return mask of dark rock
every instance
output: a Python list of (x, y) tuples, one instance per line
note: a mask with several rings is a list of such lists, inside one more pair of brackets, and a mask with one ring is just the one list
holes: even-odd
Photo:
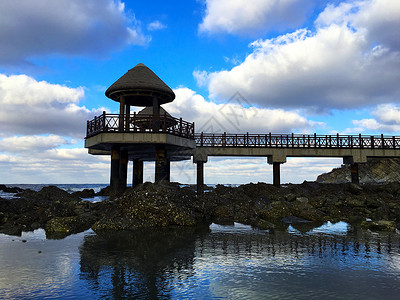
[(80, 198), (92, 198), (97, 195), (96, 194), (93, 189), (85, 189), (81, 191), (79, 191), (72, 193), (72, 195)]
[(56, 235), (58, 234), (62, 236), (66, 236), (70, 234), (75, 233), (81, 232), (90, 228), (94, 220), (88, 216), (88, 218), (75, 216), (69, 217), (55, 217), (48, 221), (45, 227), (46, 232), (46, 236), (51, 237), (51, 234), (55, 233)]
[(6, 185), (0, 184), (0, 190), (6, 193), (19, 193), (24, 191), (24, 189), (17, 187), (7, 187)]
[(97, 193), (94, 195), (99, 196), (109, 196), (110, 194), (110, 186), (108, 186), (102, 189)]
[(92, 228), (96, 231), (109, 230), (131, 230), (136, 228), (149, 227), (163, 227), (173, 225), (188, 226), (192, 226), (205, 223), (207, 220), (204, 209), (205, 204), (202, 200), (197, 198), (194, 191), (181, 189), (178, 184), (159, 183), (155, 184), (145, 183), (133, 189), (128, 189), (122, 196), (115, 200), (115, 203), (101, 220), (97, 221)]
[(311, 223), (311, 221), (310, 220), (306, 220), (295, 216), (287, 216), (289, 217), (285, 217), (280, 220), (284, 223), (290, 224), (305, 223)]

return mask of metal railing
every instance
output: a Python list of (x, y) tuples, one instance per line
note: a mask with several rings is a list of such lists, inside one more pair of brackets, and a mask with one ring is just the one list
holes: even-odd
[(140, 115), (135, 113), (130, 115), (110, 114), (103, 113), (103, 114), (94, 118), (93, 120), (87, 121), (87, 132), (86, 137), (90, 137), (100, 133), (109, 132), (132, 132), (165, 133), (193, 139), (194, 137), (194, 124), (168, 115)]
[(400, 149), (400, 137), (379, 135), (381, 136), (357, 135), (319, 135), (315, 134), (311, 135), (289, 134), (229, 134), (218, 134), (200, 133), (195, 135), (196, 146), (204, 147), (256, 147), (279, 148), (333, 148), (368, 149)]

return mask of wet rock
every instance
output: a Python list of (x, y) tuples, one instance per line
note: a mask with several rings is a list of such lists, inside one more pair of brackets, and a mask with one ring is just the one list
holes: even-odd
[(269, 205), (268, 209), (260, 210), (259, 213), (260, 218), (268, 220), (279, 220), (285, 217), (287, 217), (293, 215), (293, 214), (289, 207), (287, 203), (282, 201), (274, 201)]
[(79, 191), (72, 193), (72, 195), (80, 198), (91, 198), (95, 196), (96, 195), (93, 189), (85, 189), (81, 191)]
[(110, 186), (108, 186), (102, 189), (97, 193), (94, 195), (99, 196), (109, 196), (110, 194)]
[(72, 217), (55, 217), (48, 221), (45, 227), (46, 232), (46, 236), (50, 237), (54, 232), (56, 237), (58, 233), (62, 236), (66, 236), (70, 234), (75, 233), (81, 232), (90, 228), (93, 223), (93, 219), (89, 216), (85, 217), (71, 216)]
[(263, 219), (259, 219), (252, 225), (255, 227), (262, 230), (272, 230), (276, 228), (276, 226), (274, 224)]
[(311, 222), (310, 220), (306, 220), (295, 216), (290, 216), (282, 218), (282, 220), (280, 220), (284, 223), (289, 224), (308, 223), (312, 223)]
[(0, 190), (6, 193), (19, 193), (24, 191), (24, 189), (17, 187), (7, 187), (6, 185), (0, 184)]
[(394, 232), (396, 229), (396, 225), (394, 221), (380, 220), (378, 221), (364, 221), (361, 223), (361, 227), (365, 229), (368, 229), (372, 231), (387, 231)]
[(115, 200), (115, 205), (111, 207), (105, 216), (95, 223), (92, 228), (96, 231), (109, 230), (132, 230), (137, 228), (150, 227), (163, 227), (172, 225), (187, 226), (192, 226), (202, 224), (207, 222), (204, 209), (205, 205), (201, 199), (197, 199), (195, 192), (190, 189), (181, 189), (178, 184), (171, 184), (164, 182), (163, 183), (153, 184), (147, 183), (140, 185), (134, 189), (128, 189), (122, 196)]
[(295, 200), (300, 203), (305, 204), (307, 204), (309, 201), (310, 200), (306, 197), (296, 197)]

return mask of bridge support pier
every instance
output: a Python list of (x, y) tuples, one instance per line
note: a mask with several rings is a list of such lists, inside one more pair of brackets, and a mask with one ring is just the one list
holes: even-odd
[(133, 170), (132, 187), (135, 187), (143, 183), (143, 161), (142, 161), (138, 159), (134, 159), (133, 162)]
[(357, 163), (353, 163), (350, 165), (351, 177), (351, 182), (355, 184), (359, 184), (359, 164)]
[(278, 187), (280, 187), (280, 167), (281, 163), (279, 162), (273, 162), (273, 186)]
[(155, 169), (155, 182), (159, 182), (163, 180), (169, 181), (170, 179), (170, 162), (167, 157), (166, 149), (163, 147), (158, 147), (156, 148)]

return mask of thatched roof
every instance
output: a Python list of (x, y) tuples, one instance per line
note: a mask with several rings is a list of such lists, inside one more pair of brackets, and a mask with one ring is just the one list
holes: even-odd
[(107, 97), (119, 102), (120, 95), (125, 95), (125, 102), (130, 105), (137, 106), (153, 106), (153, 97), (157, 97), (159, 105), (173, 101), (175, 99), (175, 95), (171, 88), (168, 87), (156, 74), (143, 64), (140, 63), (131, 69), (108, 88), (105, 94)]
[[(153, 107), (145, 107), (145, 108), (138, 112), (137, 114), (138, 116), (145, 115), (153, 115)], [(159, 114), (163, 117), (165, 113), (168, 117), (172, 117), (171, 116), (163, 107), (160, 107)]]

